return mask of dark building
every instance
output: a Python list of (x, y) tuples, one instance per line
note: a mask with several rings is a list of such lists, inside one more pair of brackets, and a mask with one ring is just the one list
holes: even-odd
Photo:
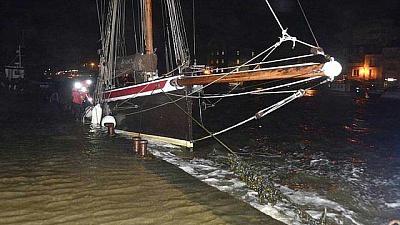
[[(218, 35), (213, 36), (207, 45), (207, 66), (211, 67), (214, 73), (227, 72), (244, 63), (245, 63), (253, 57), (255, 56), (255, 51), (252, 49), (245, 46), (241, 45), (236, 41), (232, 39)], [(246, 70), (249, 68), (245, 66), (240, 68), (239, 70)]]
[(364, 84), (364, 86), (369, 87), (373, 86), (380, 89), (386, 88), (390, 86), (398, 86), (400, 78), (400, 29), (393, 20), (373, 20), (364, 23), (352, 30), (351, 39), (351, 46), (349, 50), (349, 57), (348, 70), (343, 72), (349, 80), (355, 80)]

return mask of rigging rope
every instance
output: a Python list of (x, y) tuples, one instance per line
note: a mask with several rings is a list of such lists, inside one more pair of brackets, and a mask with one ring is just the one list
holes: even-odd
[(120, 103), (115, 106), (118, 107), (120, 105), (124, 104), (124, 103), (129, 101), (131, 99), (136, 98), (141, 92), (142, 94), (142, 90), (143, 92), (149, 85), (148, 83), (147, 85), (143, 87), (140, 91), (133, 96), (131, 97), (126, 99)]
[(322, 78), (319, 76), (314, 76), (316, 77), (312, 77), (305, 79), (284, 84), (276, 86), (265, 88), (259, 90), (255, 90), (241, 93), (232, 94), (231, 95), (229, 91), (228, 94), (220, 95), (211, 95), (199, 97), (195, 96), (184, 96), (173, 94), (168, 94), (170, 95), (191, 98), (211, 99), (216, 98), (223, 98), (240, 96), (252, 94), (261, 94), (259, 93), (266, 94), (277, 94), (292, 93), (297, 91), (282, 91), (268, 92), (264, 92), (267, 91), (287, 87), (300, 84), (301, 83), (306, 83), (315, 79)]
[(196, 142), (201, 141), (207, 139), (211, 137), (214, 137), (218, 135), (226, 132), (242, 125), (256, 119), (259, 119), (272, 112), (285, 105), (294, 100), (303, 96), (305, 92), (304, 90), (300, 89), (295, 93), (284, 99), (258, 112), (253, 116), (236, 124), (232, 126), (217, 132), (211, 134), (202, 138), (193, 141)]
[(195, 0), (193, 0), (192, 8), (192, 12), (193, 16), (192, 14), (193, 30), (193, 51), (194, 65), (196, 65), (197, 64), (196, 59), (196, 32), (195, 15)]
[[(272, 112), (292, 101), (303, 96), (308, 89), (302, 90), (304, 89), (298, 89), (295, 93), (284, 99), (266, 108), (261, 110), (258, 112), (253, 116), (247, 119), (232, 126), (217, 132), (213, 133), (212, 136), (215, 136), (226, 132), (255, 119), (259, 119)], [(207, 139), (211, 137), (211, 135), (198, 139), (193, 142), (195, 142)], [(320, 77), (311, 77), (305, 81), (301, 80), (301, 82), (307, 82), (311, 80), (319, 78)], [(319, 84), (320, 85), (325, 82), (324, 81)], [(292, 85), (293, 85), (297, 82), (293, 82)]]
[(180, 106), (177, 104), (175, 100), (174, 100), (168, 95), (163, 91), (163, 92), (168, 99), (169, 97), (170, 102), (173, 102), (175, 105), (177, 107), (193, 121), (199, 126), (206, 132), (210, 135), (220, 144), (228, 151), (233, 155), (237, 157), (239, 156), (230, 148), (218, 138), (216, 137), (204, 126), (190, 114)]
[(137, 28), (138, 30), (137, 26), (135, 18), (136, 18), (135, 14), (134, 5), (134, 0), (132, 0), (131, 4), (132, 10), (132, 15), (133, 31), (135, 48), (136, 53), (140, 52), (139, 51), (138, 41), (137, 34)]
[(273, 15), (279, 26), (282, 31), (284, 30), (283, 27), (280, 22), (271, 6), (268, 0), (265, 0), (270, 10)]
[(169, 15), (169, 20), (171, 28), (172, 34), (171, 32), (172, 38), (172, 43), (175, 55), (176, 64), (180, 69), (180, 73), (182, 69), (189, 67), (190, 62), (189, 55), (189, 50), (188, 43), (186, 37), (186, 30), (185, 32), (183, 17), (179, 1), (166, 0), (166, 4)]
[[(267, 61), (262, 61), (262, 62), (246, 64), (246, 66), (251, 67), (255, 66), (255, 69), (249, 70), (246, 71), (257, 71), (256, 67), (257, 68), (259, 68), (259, 66), (267, 64), (271, 64), (274, 63), (287, 61), (292, 60), (305, 58), (315, 56), (315, 54), (305, 54), (307, 55), (303, 55), (286, 58), (279, 59)], [(230, 67), (220, 67), (217, 69), (224, 70), (232, 70), (237, 68), (237, 66), (232, 66)], [(210, 70), (212, 71), (216, 70), (214, 69)]]
[(305, 19), (309, 29), (311, 33), (318, 48), (320, 47), (315, 35), (314, 34), (313, 30), (312, 29), (308, 19), (306, 15), (300, 2), (300, 0), (297, 0), (298, 3), (302, 13)]

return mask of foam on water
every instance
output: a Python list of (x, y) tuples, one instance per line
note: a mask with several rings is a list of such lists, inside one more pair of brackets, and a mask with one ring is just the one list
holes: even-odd
[[(270, 216), (287, 224), (301, 224), (297, 217), (294, 209), (289, 205), (280, 203), (274, 206), (267, 205), (260, 202), (255, 191), (248, 188), (244, 182), (240, 181), (226, 165), (209, 159), (195, 158), (188, 160), (184, 160), (173, 153), (173, 149), (168, 150), (168, 146), (153, 142), (152, 141), (149, 150), (153, 155), (179, 167), (181, 169), (211, 186), (228, 193), (241, 200), (249, 204), (260, 211)], [(344, 217), (358, 225), (362, 224), (351, 217), (356, 213), (335, 202), (324, 198), (316, 193), (300, 191), (296, 191), (285, 186), (281, 185), (280, 189), (284, 194), (289, 196), (295, 203), (302, 205), (312, 206), (321, 210), (325, 207), (328, 208), (328, 217), (332, 218), (340, 224)], [(309, 210), (308, 213), (316, 219), (321, 217), (323, 211)], [(321, 162), (326, 162), (323, 160), (317, 160), (312, 163)], [(224, 159), (227, 163), (227, 158)], [(224, 158), (220, 156), (218, 158)]]
[(389, 208), (400, 208), (400, 200), (396, 200), (398, 201), (394, 203), (385, 203), (385, 205)]
[[(229, 138), (242, 143), (234, 150), (239, 156), (262, 174), (271, 179), (279, 189), (316, 219), (322, 215), (323, 208), (327, 208), (328, 218), (339, 224), (375, 225), (388, 224), (393, 220), (400, 219), (400, 166), (399, 120), (395, 119), (399, 111), (396, 104), (374, 102), (337, 99), (328, 106), (324, 98), (310, 100), (305, 99), (300, 107), (295, 106), (291, 109), (297, 113), (282, 116), (275, 113), (269, 121), (279, 121), (276, 126), (259, 126), (243, 128), (240, 135)], [(273, 207), (259, 203), (256, 192), (247, 188), (229, 169), (226, 152), (216, 152), (196, 157), (181, 157), (177, 149), (160, 144), (152, 143), (150, 150), (153, 154), (179, 167), (188, 173), (206, 183), (245, 201), (262, 212), (288, 224), (298, 224), (294, 208), (280, 203)], [(329, 111), (329, 118), (324, 114)], [(252, 133), (245, 137), (246, 133)]]
[[(159, 157), (168, 162), (177, 166), (189, 174), (210, 185), (222, 191), (229, 193), (238, 198), (243, 200), (267, 215), (288, 224), (293, 224), (290, 218), (281, 213), (276, 209), (267, 205), (258, 204), (257, 193), (247, 188), (245, 183), (235, 178), (233, 172), (221, 168), (221, 166), (210, 160), (195, 158), (188, 161), (185, 161), (170, 152), (163, 152), (152, 148), (148, 150), (155, 156)], [(166, 149), (165, 145), (162, 149)]]
[[(264, 162), (260, 168), (263, 174), (272, 174), (272, 178), (295, 168), (308, 176), (326, 176), (335, 184), (341, 185), (340, 190), (334, 190), (332, 194), (327, 195), (325, 191), (318, 190), (294, 189), (289, 185), (276, 183), (282, 192), (297, 204), (301, 205), (314, 219), (319, 219), (322, 215), (324, 208), (326, 208), (329, 220), (339, 224), (349, 224), (360, 225), (385, 223), (395, 218), (390, 217), (391, 213), (382, 215), (378, 218), (379, 212), (369, 217), (377, 217), (368, 221), (367, 214), (373, 207), (380, 211), (391, 211), (400, 209), (400, 202), (399, 193), (395, 192), (395, 186), (399, 180), (397, 176), (386, 179), (379, 177), (370, 178), (370, 174), (366, 173), (365, 164), (353, 162), (347, 159), (331, 162), (322, 152), (311, 155), (308, 162), (299, 159), (303, 157), (299, 152), (285, 155), (284, 163), (277, 166), (276, 162), (264, 163), (273, 159), (283, 160), (281, 156), (273, 154), (262, 154), (255, 158)], [(301, 224), (292, 206), (282, 203), (271, 206), (260, 202), (255, 191), (247, 188), (246, 184), (239, 180), (229, 168), (227, 156), (219, 155), (210, 156), (206, 159), (193, 157), (184, 159), (175, 154), (176, 148), (158, 143), (150, 142), (149, 151), (155, 156), (175, 165), (205, 183), (244, 201), (260, 211), (287, 224)], [(391, 189), (393, 193), (392, 199), (385, 199), (386, 190)], [(260, 166), (258, 161), (253, 164)], [(347, 191), (348, 196), (342, 196)], [(343, 202), (343, 198), (350, 198)], [(241, 155), (246, 159), (246, 154)], [(332, 189), (338, 188), (333, 185)], [(321, 182), (315, 179), (316, 183)], [(248, 156), (254, 158), (254, 155)]]

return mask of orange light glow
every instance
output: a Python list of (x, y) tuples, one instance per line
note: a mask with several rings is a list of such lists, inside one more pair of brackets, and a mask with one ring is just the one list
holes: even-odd
[(315, 96), (317, 93), (317, 91), (315, 90), (310, 89), (306, 90), (306, 91), (304, 96), (309, 97)]
[(364, 67), (360, 69), (360, 75), (364, 75), (366, 70)]
[(206, 75), (210, 75), (211, 74), (211, 70), (206, 69), (206, 71), (205, 69), (203, 73)]

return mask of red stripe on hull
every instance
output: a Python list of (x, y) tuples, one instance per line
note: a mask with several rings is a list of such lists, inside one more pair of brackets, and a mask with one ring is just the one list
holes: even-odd
[(104, 93), (104, 98), (106, 99), (115, 98), (123, 96), (126, 96), (133, 95), (145, 92), (150, 91), (158, 90), (164, 88), (165, 84), (166, 84), (167, 80), (163, 80), (163, 81), (146, 84), (138, 86), (130, 87), (119, 90), (115, 90), (107, 92)]

